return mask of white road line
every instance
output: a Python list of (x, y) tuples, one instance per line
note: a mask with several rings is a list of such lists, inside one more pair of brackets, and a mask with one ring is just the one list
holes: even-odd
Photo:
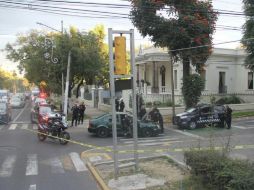
[(28, 105), (27, 103), (26, 105), (22, 110), (16, 117), (13, 121), (15, 124), (16, 121), (24, 111), (27, 107)]
[(247, 127), (241, 126), (232, 126), (232, 127), (240, 129), (247, 129)]
[(53, 158), (50, 160), (51, 164), (51, 169), (52, 173), (56, 174), (57, 173), (65, 173), (64, 168), (63, 170), (63, 166), (59, 158)]
[(23, 124), (21, 128), (22, 129), (28, 129), (28, 124)]
[(36, 190), (36, 184), (32, 184), (31, 186), (30, 184), (29, 190)]
[(37, 130), (38, 128), (38, 126), (37, 125), (33, 125), (33, 130)]
[[(178, 140), (177, 138), (168, 138), (158, 139), (155, 137), (154, 139), (140, 140), (138, 140), (138, 143), (147, 143), (152, 142), (150, 143), (155, 142), (162, 142), (160, 143), (165, 142), (172, 142)], [(122, 143), (127, 144), (131, 144), (135, 141), (131, 140), (128, 140), (130, 141), (125, 141)]]
[[(161, 139), (165, 139), (168, 137), (164, 136), (162, 137), (152, 137), (138, 138), (139, 142), (141, 140), (152, 140), (156, 139), (157, 140)], [(133, 138), (120, 138), (120, 141), (133, 141)], [(173, 140), (178, 139), (176, 138), (167, 138)]]
[(27, 176), (30, 175), (38, 175), (38, 168), (37, 155), (35, 154), (29, 154), (28, 157), (26, 170), (26, 174)]
[(73, 153), (69, 153), (70, 156), (73, 163), (75, 167), (78, 172), (87, 171), (87, 169), (85, 165), (81, 159), (80, 158), (79, 154), (75, 152), (71, 152)]
[(14, 155), (10, 156), (8, 156), (4, 161), (1, 167), (0, 173), (0, 177), (7, 177), (11, 176), (14, 166), (16, 160), (16, 156)]
[(15, 130), (17, 126), (17, 124), (11, 124), (9, 128), (9, 130)]
[(173, 131), (187, 136), (196, 138), (204, 140), (205, 138), (198, 135), (193, 134), (188, 132), (183, 131), (174, 129), (168, 129)]

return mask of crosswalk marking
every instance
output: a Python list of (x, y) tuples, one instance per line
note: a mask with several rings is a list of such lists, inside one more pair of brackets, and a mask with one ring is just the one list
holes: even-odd
[(28, 157), (26, 171), (26, 175), (37, 175), (38, 173), (38, 168), (37, 155), (35, 154), (29, 154)]
[(4, 161), (1, 167), (0, 173), (0, 177), (7, 177), (11, 176), (14, 166), (14, 164), (16, 161), (16, 157), (15, 155), (11, 155), (7, 157)]
[(31, 186), (30, 184), (29, 190), (36, 190), (36, 184), (32, 184)]
[(87, 169), (85, 165), (81, 159), (80, 158), (79, 154), (75, 152), (73, 152), (69, 154), (73, 163), (73, 164), (78, 172), (85, 171), (87, 171)]
[[(160, 142), (175, 141), (179, 139), (177, 138), (166, 138), (166, 137), (158, 139), (160, 138), (157, 137), (152, 137), (154, 138), (149, 138), (146, 140), (147, 139), (141, 140), (138, 139), (138, 143), (150, 143), (148, 142), (152, 143), (154, 142), (158, 142), (162, 143)], [(134, 142), (131, 138), (130, 140), (123, 140), (123, 143), (128, 144), (132, 144)], [(119, 140), (122, 141), (122, 139)]]
[(9, 130), (15, 130), (17, 126), (17, 124), (11, 124), (11, 127), (10, 125)]
[(22, 129), (28, 129), (28, 124), (23, 124), (21, 128)]
[(55, 158), (53, 158), (50, 160), (51, 164), (51, 169), (52, 173), (65, 173), (64, 168), (63, 170), (63, 166), (60, 160), (61, 159)]

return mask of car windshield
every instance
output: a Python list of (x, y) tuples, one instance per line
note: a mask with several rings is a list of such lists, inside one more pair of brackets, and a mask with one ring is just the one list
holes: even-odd
[(191, 108), (189, 109), (185, 112), (191, 113), (195, 112), (197, 109), (198, 108)]
[(45, 114), (52, 113), (52, 111), (51, 107), (43, 106), (42, 105), (39, 109), (39, 113), (41, 114)]
[(20, 102), (22, 101), (18, 98), (15, 98), (11, 99), (11, 102)]

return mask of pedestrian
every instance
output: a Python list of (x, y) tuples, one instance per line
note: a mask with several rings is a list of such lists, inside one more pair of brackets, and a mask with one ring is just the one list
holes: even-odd
[(141, 120), (143, 120), (145, 115), (146, 115), (146, 110), (144, 105), (142, 105), (141, 108), (140, 113), (139, 111), (138, 118)]
[(227, 129), (230, 129), (231, 128), (232, 114), (232, 110), (227, 104), (225, 107), (225, 120), (227, 124)]
[(83, 101), (80, 106), (79, 104), (79, 113), (78, 124), (81, 124), (79, 123), (83, 124), (84, 116), (86, 108), (85, 104), (84, 103)]
[(119, 110), (119, 102), (118, 98), (116, 99), (115, 100), (115, 106), (117, 113)]
[(79, 108), (76, 102), (75, 105), (71, 108), (72, 112), (72, 121), (71, 128), (73, 125), (75, 121), (75, 126), (77, 126), (77, 124), (79, 113)]
[(125, 104), (122, 98), (120, 99), (119, 110), (121, 112), (123, 112), (125, 107)]

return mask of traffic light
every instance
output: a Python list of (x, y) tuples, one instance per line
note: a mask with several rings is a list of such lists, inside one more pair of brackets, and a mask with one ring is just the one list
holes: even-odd
[(122, 36), (118, 36), (114, 38), (115, 52), (115, 65), (114, 63), (115, 69), (115, 74), (118, 75), (124, 75), (128, 74), (128, 65), (126, 61), (126, 38)]

